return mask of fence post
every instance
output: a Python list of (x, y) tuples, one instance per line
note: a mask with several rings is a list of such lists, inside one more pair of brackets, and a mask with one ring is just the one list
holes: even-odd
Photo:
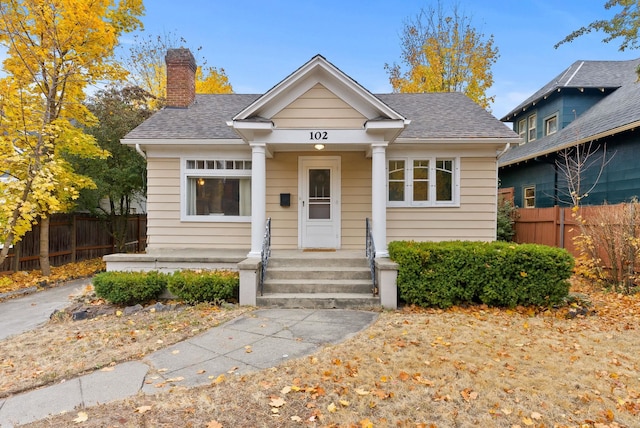
[(72, 214), (71, 229), (71, 261), (72, 263), (76, 262), (77, 254), (77, 218), (76, 214)]
[(13, 269), (14, 272), (18, 272), (20, 269), (21, 246), (21, 240), (14, 245), (14, 250)]
[(559, 243), (559, 247), (561, 248), (565, 248), (565, 244), (564, 240), (565, 234), (565, 210), (564, 208), (560, 208), (560, 213), (559, 211), (560, 217), (560, 224)]

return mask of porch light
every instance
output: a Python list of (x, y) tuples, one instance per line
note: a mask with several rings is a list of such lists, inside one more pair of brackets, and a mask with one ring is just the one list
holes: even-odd
[(203, 178), (199, 178), (198, 180), (198, 184), (201, 186), (203, 186), (205, 182)]
[(316, 150), (323, 150), (325, 147), (325, 145), (323, 144), (315, 144), (314, 147)]

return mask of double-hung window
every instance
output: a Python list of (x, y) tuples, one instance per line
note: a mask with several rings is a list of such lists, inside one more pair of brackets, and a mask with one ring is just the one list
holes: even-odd
[(182, 216), (183, 220), (204, 221), (250, 221), (251, 211), (251, 160), (239, 159), (183, 159), (183, 169)]
[(545, 135), (549, 135), (554, 133), (557, 132), (558, 126), (558, 118), (557, 114), (552, 116), (545, 119)]
[(527, 120), (525, 119), (521, 119), (518, 123), (518, 133), (523, 142), (526, 142), (527, 132)]
[(528, 141), (532, 141), (536, 140), (537, 134), (537, 114), (533, 114), (528, 117)]
[(387, 164), (387, 174), (388, 189), (387, 200), (389, 206), (459, 206), (459, 175), (458, 166), (459, 160), (455, 158), (421, 157), (391, 158)]

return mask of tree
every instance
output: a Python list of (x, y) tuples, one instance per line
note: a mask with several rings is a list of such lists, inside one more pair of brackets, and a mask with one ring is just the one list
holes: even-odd
[[(125, 57), (123, 61), (128, 71), (130, 84), (138, 86), (150, 94), (149, 105), (151, 109), (156, 110), (164, 106), (166, 95), (166, 73), (165, 56), (168, 49), (184, 46), (187, 42), (184, 38), (175, 36), (172, 32), (158, 36), (148, 35), (144, 37), (135, 35), (135, 42), (129, 49), (129, 53)], [(231, 93), (232, 89), (224, 70), (213, 67), (206, 67), (206, 60), (201, 58), (196, 74), (196, 92), (201, 93)], [(201, 48), (194, 50), (199, 53)]]
[(133, 148), (121, 144), (119, 140), (153, 113), (147, 106), (150, 95), (138, 87), (126, 87), (122, 88), (110, 87), (97, 92), (87, 103), (88, 109), (98, 118), (98, 123), (85, 130), (96, 139), (99, 147), (111, 154), (108, 159), (84, 158), (71, 155), (70, 160), (76, 170), (81, 170), (97, 184), (95, 188), (83, 189), (77, 202), (77, 206), (105, 219), (109, 225), (117, 252), (125, 252), (128, 220), (133, 202), (146, 192), (146, 161)]
[(436, 7), (430, 6), (426, 9), (422, 9), (416, 17), (406, 21), (401, 38), (402, 49), (401, 58), (405, 71), (399, 64), (385, 65), (394, 92), (448, 92), (459, 91), (464, 93), (484, 108), (488, 109), (490, 104), (494, 100), (494, 96), (487, 96), (486, 91), (493, 85), (493, 76), (490, 68), (498, 59), (498, 49), (494, 45), (493, 35), (487, 39), (473, 27), (470, 18), (460, 11), (457, 4), (453, 5), (451, 11), (446, 13), (439, 1)]
[(196, 72), (196, 93), (207, 94), (217, 94), (232, 93), (233, 91), (231, 84), (230, 84), (223, 68), (218, 69), (214, 67), (205, 67), (206, 73), (204, 73), (203, 68), (199, 66)]
[(607, 43), (619, 38), (623, 38), (618, 49), (624, 51), (629, 48), (636, 49), (640, 46), (638, 43), (638, 32), (640, 25), (640, 12), (639, 8), (640, 4), (640, 0), (608, 0), (604, 6), (607, 11), (617, 6), (621, 6), (622, 10), (615, 14), (614, 17), (608, 20), (597, 20), (572, 32), (554, 46), (557, 49), (560, 45), (571, 42), (577, 38), (593, 31), (601, 31), (608, 35), (602, 41)]
[(121, 79), (125, 73), (113, 60), (113, 51), (122, 33), (132, 31), (142, 25), (138, 18), (143, 12), (142, 0), (92, 0), (1, 0), (0, 5), (0, 44), (8, 51), (2, 67), (7, 77), (0, 80), (0, 155), (3, 168), (11, 178), (0, 184), (3, 198), (0, 208), (0, 237), (3, 246), (0, 252), (0, 264), (6, 259), (11, 244), (17, 242), (39, 219), (41, 232), (40, 251), (40, 265), (44, 275), (50, 275), (48, 252), (48, 227), (50, 214), (70, 208), (80, 189), (94, 185), (90, 179), (73, 171), (65, 155), (70, 154), (82, 157), (105, 157), (109, 154), (98, 147), (93, 137), (84, 133), (79, 125), (89, 126), (95, 123), (95, 118), (83, 103), (87, 86), (103, 80)]

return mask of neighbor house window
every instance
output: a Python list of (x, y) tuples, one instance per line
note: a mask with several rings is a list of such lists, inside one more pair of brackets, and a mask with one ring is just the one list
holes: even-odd
[(251, 160), (212, 160), (186, 159), (184, 164), (183, 177), (183, 218), (187, 220), (212, 221), (250, 221), (251, 209)]
[(518, 133), (523, 142), (526, 142), (527, 127), (527, 123), (526, 119), (521, 119), (518, 123)]
[(524, 208), (534, 208), (535, 206), (535, 186), (528, 186), (530, 187), (525, 187), (523, 190), (523, 204)]
[(458, 158), (414, 157), (416, 158), (392, 159), (388, 160), (388, 206), (450, 206), (459, 204), (458, 195), (459, 180), (458, 165)]
[(557, 115), (555, 115), (546, 119), (545, 120), (545, 135), (549, 135), (554, 133), (557, 132), (558, 128), (558, 119)]
[(537, 115), (533, 114), (528, 117), (528, 141), (532, 141), (536, 139), (536, 129)]

